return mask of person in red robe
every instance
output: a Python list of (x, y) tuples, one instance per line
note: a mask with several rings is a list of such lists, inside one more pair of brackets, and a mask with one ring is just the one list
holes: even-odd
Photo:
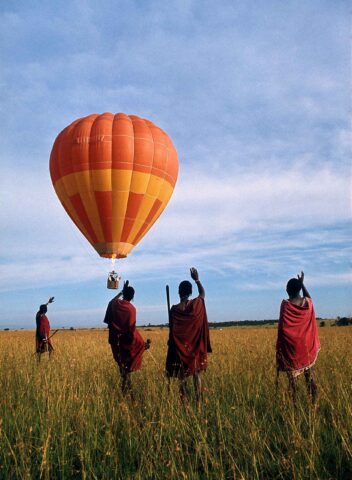
[[(320, 347), (320, 343), (319, 339), (316, 319), (312, 300), (307, 290), (304, 285), (304, 273), (302, 272), (297, 279), (293, 278), (288, 281), (286, 289), (289, 298), (281, 303), (276, 352), (277, 372), (283, 371), (287, 373), (289, 381), (289, 386), (294, 402), (296, 399), (296, 378), (303, 373), (313, 403), (315, 403), (317, 395), (317, 387), (312, 366), (316, 363)], [(302, 289), (303, 296), (299, 295)]]
[(205, 298), (205, 291), (199, 279), (198, 271), (194, 268), (190, 268), (190, 273), (198, 288), (198, 296), (192, 300), (188, 299), (192, 294), (192, 283), (186, 280), (180, 283), (178, 292), (180, 297), (180, 303), (171, 307), (169, 314), (169, 334), (168, 349), (166, 361), (166, 373), (169, 379), (175, 377), (179, 379), (180, 383), (180, 395), (182, 400), (186, 400), (186, 384), (188, 376), (193, 376), (193, 380), (196, 394), (197, 401), (199, 402), (201, 397), (201, 372), (207, 369), (208, 361), (208, 353), (212, 352), (210, 343), (208, 322), (204, 298)]
[(131, 301), (133, 300), (135, 291), (126, 280), (122, 291), (114, 298), (109, 302), (104, 320), (108, 327), (109, 331), (108, 341), (111, 347), (113, 356), (119, 367), (122, 381), (121, 384), (123, 394), (131, 391), (131, 382), (130, 373), (139, 370), (142, 365), (142, 359), (144, 351), (150, 347), (150, 340), (144, 341), (142, 337), (136, 328), (136, 310)]
[(49, 358), (53, 350), (53, 347), (50, 338), (50, 323), (48, 317), (46, 316), (47, 310), (47, 305), (54, 301), (54, 297), (51, 297), (46, 304), (40, 305), (39, 310), (36, 315), (36, 351), (39, 361), (42, 353), (49, 352)]

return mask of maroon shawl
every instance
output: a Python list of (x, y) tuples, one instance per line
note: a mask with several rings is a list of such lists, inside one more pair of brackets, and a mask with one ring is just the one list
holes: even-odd
[(313, 304), (311, 298), (306, 298), (306, 302), (305, 306), (298, 306), (287, 300), (283, 300), (281, 305), (278, 329), (278, 336), (276, 350), (277, 366), (278, 370), (285, 371), (296, 371), (302, 369), (311, 367), (315, 362), (320, 348), (317, 325)]
[(120, 368), (127, 372), (137, 371), (141, 368), (145, 342), (136, 328), (136, 308), (128, 301), (114, 298), (109, 304), (106, 313), (104, 321), (108, 325), (109, 331), (109, 340), (114, 358)]
[(50, 351), (54, 349), (53, 348), (51, 342), (49, 338), (50, 334), (50, 324), (48, 318), (45, 314), (42, 314), (38, 311), (36, 315), (36, 353), (43, 353), (48, 350)]
[(209, 329), (204, 299), (198, 296), (196, 299), (189, 301), (184, 312), (177, 306), (172, 307), (170, 313), (170, 331), (166, 364), (166, 372), (168, 376), (182, 378), (199, 372), (206, 369), (208, 364), (207, 355), (211, 350), (209, 335)]

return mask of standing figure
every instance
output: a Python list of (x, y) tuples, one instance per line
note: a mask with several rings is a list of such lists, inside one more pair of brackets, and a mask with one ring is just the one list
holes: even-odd
[(40, 305), (39, 310), (36, 315), (36, 351), (38, 360), (39, 362), (42, 353), (48, 352), (50, 358), (53, 348), (50, 338), (50, 325), (47, 315), (46, 317), (47, 309), (47, 305), (54, 302), (54, 297), (50, 297), (47, 303)]
[[(312, 367), (316, 362), (320, 346), (316, 319), (312, 300), (307, 290), (304, 285), (304, 273), (302, 272), (297, 279), (293, 278), (288, 281), (286, 289), (289, 297), (287, 300), (283, 300), (281, 304), (276, 351), (277, 371), (277, 382), (280, 371), (284, 371), (288, 374), (289, 387), (294, 403), (296, 400), (296, 379), (300, 374), (304, 373), (306, 383), (313, 404), (315, 403), (317, 394), (317, 388)], [(302, 289), (303, 297), (299, 295)]]
[(131, 303), (134, 297), (135, 290), (130, 286), (127, 280), (121, 292), (109, 302), (104, 321), (108, 325), (109, 331), (109, 336), (108, 340), (111, 347), (113, 356), (119, 367), (122, 381), (121, 385), (123, 394), (131, 391), (131, 384), (130, 373), (139, 370), (142, 365), (142, 358), (144, 351), (150, 347), (150, 339), (146, 343), (136, 328), (136, 309)]
[(169, 334), (168, 349), (166, 361), (166, 373), (169, 378), (174, 377), (178, 378), (180, 382), (180, 395), (183, 402), (186, 397), (186, 381), (189, 376), (193, 376), (193, 380), (196, 394), (197, 402), (199, 402), (201, 397), (201, 371), (206, 370), (208, 363), (208, 354), (212, 351), (210, 346), (209, 329), (205, 305), (205, 291), (199, 279), (198, 271), (194, 268), (190, 268), (190, 273), (197, 286), (199, 295), (193, 300), (188, 299), (192, 294), (192, 283), (186, 280), (181, 282), (178, 291), (181, 302), (171, 307), (169, 318), (169, 325), (170, 329)]

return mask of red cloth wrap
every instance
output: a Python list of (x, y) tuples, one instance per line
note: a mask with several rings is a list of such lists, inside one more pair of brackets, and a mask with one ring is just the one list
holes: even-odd
[(166, 372), (168, 376), (183, 378), (206, 369), (208, 362), (207, 353), (211, 352), (208, 323), (204, 299), (198, 296), (196, 299), (189, 301), (184, 312), (176, 306), (172, 307), (170, 313), (170, 333), (168, 345), (168, 350), (166, 362)]
[(108, 324), (109, 332), (109, 340), (114, 358), (121, 369), (128, 373), (140, 369), (142, 364), (142, 358), (145, 347), (145, 343), (141, 335), (136, 329), (136, 309), (129, 301), (117, 299), (113, 299), (109, 304), (106, 313), (104, 322)]
[(283, 371), (293, 371), (308, 368), (315, 363), (320, 347), (317, 325), (313, 304), (311, 298), (306, 298), (307, 303), (303, 306), (296, 305), (287, 300), (283, 300), (280, 309), (280, 316), (278, 328), (278, 336), (276, 349), (277, 369)]
[(48, 350), (50, 351), (53, 349), (50, 339), (49, 341), (50, 331), (50, 324), (47, 316), (38, 312), (36, 316), (36, 353), (42, 353)]

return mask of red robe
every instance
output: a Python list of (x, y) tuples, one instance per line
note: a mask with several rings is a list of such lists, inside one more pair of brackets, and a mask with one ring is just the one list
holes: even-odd
[(36, 353), (43, 353), (48, 350), (50, 351), (54, 349), (53, 348), (50, 339), (49, 340), (50, 334), (50, 324), (47, 316), (38, 312), (36, 316)]
[(211, 350), (207, 317), (204, 299), (198, 296), (196, 299), (189, 301), (184, 312), (177, 306), (172, 307), (170, 313), (170, 331), (166, 364), (166, 372), (169, 377), (176, 377), (183, 378), (206, 369), (208, 362), (207, 357)]
[(141, 335), (136, 329), (136, 308), (128, 301), (114, 298), (108, 305), (104, 321), (108, 325), (109, 331), (109, 339), (114, 359), (122, 370), (127, 373), (141, 369), (142, 358), (145, 348), (145, 343)]
[(277, 367), (279, 371), (290, 371), (300, 373), (299, 371), (311, 367), (316, 361), (320, 347), (317, 325), (313, 304), (311, 298), (306, 298), (307, 303), (303, 306), (296, 305), (287, 300), (283, 300), (281, 305), (278, 329), (278, 336), (276, 350)]

